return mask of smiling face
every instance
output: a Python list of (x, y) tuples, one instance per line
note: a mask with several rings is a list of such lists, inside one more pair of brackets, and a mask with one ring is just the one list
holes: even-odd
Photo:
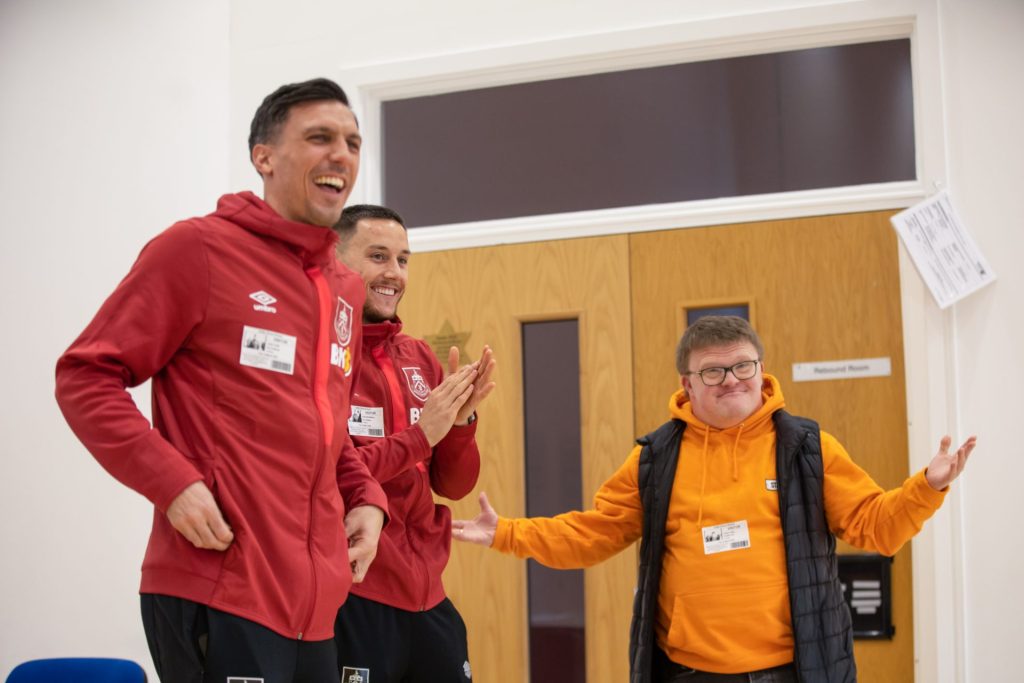
[(396, 318), (398, 305), (406, 289), (408, 278), (408, 265), (410, 253), (406, 229), (395, 220), (379, 218), (363, 218), (358, 221), (353, 232), (339, 246), (339, 257), (344, 264), (361, 276), (366, 286), (366, 300), (363, 310), (363, 321), (369, 323), (382, 322)]
[[(725, 429), (736, 425), (745, 420), (762, 406), (763, 400), (761, 391), (763, 379), (763, 366), (759, 363), (754, 376), (745, 380), (738, 380), (732, 372), (728, 372), (723, 383), (717, 386), (705, 386), (698, 374), (681, 375), (682, 384), (690, 399), (694, 415), (706, 424), (719, 429)], [(727, 368), (741, 362), (759, 359), (758, 352), (750, 342), (744, 340), (691, 351), (688, 361), (688, 372), (697, 372), (711, 367)]]
[(355, 117), (347, 106), (335, 99), (294, 104), (290, 109), (287, 118), (272, 140), (253, 146), (252, 161), (264, 180), (264, 197), (268, 204), (283, 217), (292, 221), (329, 227), (337, 221), (358, 175), (362, 140)]

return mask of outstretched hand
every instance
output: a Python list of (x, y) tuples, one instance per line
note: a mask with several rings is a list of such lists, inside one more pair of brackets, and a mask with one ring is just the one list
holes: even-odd
[(494, 540), (498, 518), (496, 511), (491, 507), (485, 492), (481, 492), (479, 496), (480, 514), (472, 520), (452, 520), (452, 534), (455, 539), (466, 542), (490, 547)]
[(954, 452), (950, 454), (951, 437), (947, 435), (941, 439), (939, 450), (928, 466), (926, 472), (926, 478), (930, 486), (934, 489), (939, 490), (943, 489), (953, 482), (960, 474), (964, 468), (970, 455), (976, 444), (976, 436), (971, 436)]

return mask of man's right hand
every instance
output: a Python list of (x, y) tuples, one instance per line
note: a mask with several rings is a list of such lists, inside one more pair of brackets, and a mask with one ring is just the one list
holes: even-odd
[(227, 549), (233, 540), (233, 533), (223, 517), (211, 492), (202, 481), (197, 481), (186, 488), (173, 500), (166, 512), (167, 518), (177, 531), (196, 547), (222, 551)]
[(478, 361), (467, 365), (450, 374), (436, 387), (432, 390), (425, 403), (417, 423), (432, 448), (448, 434), (454, 423), (459, 411), (473, 392), (479, 364)]

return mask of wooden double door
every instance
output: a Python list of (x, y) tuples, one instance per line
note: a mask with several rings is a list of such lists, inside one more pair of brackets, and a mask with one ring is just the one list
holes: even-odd
[[(588, 506), (598, 486), (622, 464), (636, 438), (668, 419), (667, 398), (680, 385), (673, 354), (689, 310), (742, 304), (765, 343), (765, 368), (781, 380), (790, 412), (816, 418), (885, 489), (899, 485), (908, 474), (905, 385), (896, 238), (888, 221), (889, 211), (414, 254), (411, 262), (410, 285), (400, 310), (409, 334), (430, 339), (441, 349), (453, 343), (474, 359), (488, 343), (499, 361), (498, 388), (482, 407), (478, 435), (483, 465), (479, 485), (502, 516), (522, 516), (525, 511), (522, 325), (536, 321), (574, 319), (578, 322), (582, 501)], [(454, 545), (444, 585), (467, 623), (474, 680), (492, 683), (530, 680), (526, 562), (475, 546)], [(627, 646), (637, 554), (631, 549), (584, 573), (585, 649), (586, 681), (614, 683), (628, 680)], [(895, 634), (891, 640), (856, 641), (856, 653), (862, 681), (913, 681), (913, 661), (910, 546), (898, 552), (892, 567), (892, 609)], [(890, 358), (890, 376), (813, 382), (793, 382), (793, 363), (862, 358)], [(478, 510), (475, 494), (451, 505), (455, 517), (472, 518)]]

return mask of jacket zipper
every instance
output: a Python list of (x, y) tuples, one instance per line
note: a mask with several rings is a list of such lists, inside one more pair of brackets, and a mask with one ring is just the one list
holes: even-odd
[[(324, 358), (329, 358), (328, 322), (331, 316), (330, 309), (331, 302), (326, 282), (317, 266), (305, 270), (313, 287), (318, 310), (316, 342), (313, 351), (313, 379), (311, 390), (318, 421), (322, 427), (321, 444), (317, 465), (309, 496), (307, 532), (307, 551), (310, 567), (312, 589), (312, 598), (305, 622), (307, 632), (311, 624), (316, 605), (318, 590), (318, 579), (314, 563), (312, 539), (315, 495), (323, 470), (324, 455), (330, 447), (333, 435), (334, 421), (326, 391), (329, 365), (324, 363)], [(304, 631), (298, 631), (297, 640), (303, 640)]]

